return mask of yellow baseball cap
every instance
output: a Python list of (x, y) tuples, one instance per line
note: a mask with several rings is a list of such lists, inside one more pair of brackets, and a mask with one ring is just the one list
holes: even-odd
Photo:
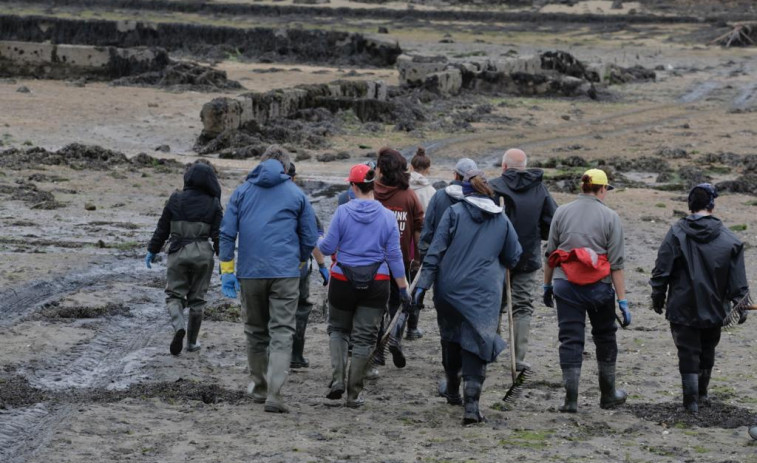
[(608, 190), (613, 190), (614, 186), (610, 185), (606, 174), (603, 170), (597, 169), (588, 169), (583, 175), (591, 177), (591, 184), (595, 185), (606, 186)]

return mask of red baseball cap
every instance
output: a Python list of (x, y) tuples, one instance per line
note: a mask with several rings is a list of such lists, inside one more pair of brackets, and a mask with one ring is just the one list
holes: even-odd
[(373, 182), (373, 179), (367, 180), (365, 178), (367, 173), (372, 170), (371, 167), (365, 164), (359, 164), (354, 166), (350, 169), (349, 176), (346, 180), (351, 183), (368, 183)]

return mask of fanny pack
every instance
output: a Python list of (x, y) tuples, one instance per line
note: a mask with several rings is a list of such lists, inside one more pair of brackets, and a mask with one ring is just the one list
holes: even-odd
[(342, 271), (345, 277), (350, 283), (355, 290), (367, 290), (370, 286), (375, 278), (383, 262), (378, 262), (376, 263), (359, 266), (350, 266), (340, 263), (336, 263)]

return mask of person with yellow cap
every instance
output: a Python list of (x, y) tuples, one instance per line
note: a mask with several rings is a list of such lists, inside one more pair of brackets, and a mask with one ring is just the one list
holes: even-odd
[(556, 300), (560, 339), (559, 355), (566, 395), (559, 412), (577, 413), (578, 389), (584, 349), (586, 316), (590, 319), (598, 364), (601, 408), (612, 408), (625, 403), (627, 394), (615, 388), (617, 349), (615, 314), (615, 297), (622, 316), (622, 327), (631, 324), (631, 315), (625, 295), (623, 267), (624, 263), (623, 229), (618, 214), (603, 203), (608, 193), (615, 188), (609, 184), (606, 173), (599, 169), (590, 169), (581, 176), (581, 192), (576, 200), (557, 208), (551, 224), (546, 253), (548, 260), (544, 275), (544, 304), (552, 308)]

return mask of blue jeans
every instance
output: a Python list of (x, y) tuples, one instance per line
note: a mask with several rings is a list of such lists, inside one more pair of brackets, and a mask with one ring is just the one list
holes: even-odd
[(592, 326), (592, 335), (596, 348), (596, 357), (598, 362), (615, 363), (617, 356), (617, 346), (616, 337), (617, 325), (615, 321), (615, 292), (610, 284), (600, 282), (589, 285), (577, 285), (563, 279), (555, 279), (553, 283), (556, 302), (559, 327), (559, 355), (562, 368), (581, 368), (585, 341), (585, 326), (587, 313)]

